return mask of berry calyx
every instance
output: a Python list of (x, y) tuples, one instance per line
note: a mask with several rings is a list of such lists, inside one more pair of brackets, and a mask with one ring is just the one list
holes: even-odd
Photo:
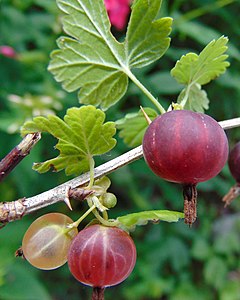
[[(182, 184), (185, 190), (184, 195), (185, 201), (191, 201), (191, 203), (185, 207), (185, 222), (190, 225), (196, 220), (196, 212), (194, 212), (194, 205), (196, 211), (196, 187), (197, 183), (208, 180), (216, 175), (221, 171), (227, 160), (228, 154), (228, 141), (224, 131), (217, 121), (205, 114), (194, 112), (187, 110), (175, 110), (163, 114), (156, 118), (149, 126), (143, 138), (143, 153), (145, 160), (152, 171), (160, 177), (168, 181)], [(187, 211), (189, 206), (193, 212)], [(191, 217), (186, 218), (186, 214)]]
[(108, 227), (98, 224), (87, 227), (79, 232), (77, 236), (74, 239), (69, 250), (68, 257), (68, 263), (70, 271), (77, 280), (86, 285), (88, 285), (94, 288), (93, 294), (97, 294), (105, 288), (118, 284), (127, 278), (131, 274), (136, 262), (136, 248), (132, 239), (128, 233), (117, 227)]

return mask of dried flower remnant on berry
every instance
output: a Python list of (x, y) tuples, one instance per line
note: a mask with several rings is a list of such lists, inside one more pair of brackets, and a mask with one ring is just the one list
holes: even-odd
[(130, 12), (130, 4), (131, 0), (104, 0), (105, 4), (109, 17), (111, 24), (118, 30), (123, 30), (126, 25), (127, 19)]

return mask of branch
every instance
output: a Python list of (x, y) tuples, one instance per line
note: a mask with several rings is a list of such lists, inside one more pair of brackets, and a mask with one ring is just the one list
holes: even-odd
[(30, 153), (30, 151), (34, 146), (40, 139), (41, 137), (40, 133), (35, 133), (31, 134), (27, 134), (20, 143), (7, 154), (0, 162), (0, 182), (19, 164), (22, 159)]
[[(25, 215), (36, 211), (49, 205), (51, 205), (61, 201), (65, 201), (66, 197), (68, 194), (69, 189), (81, 188), (89, 182), (89, 172), (87, 172), (52, 189), (35, 196), (27, 198), (22, 198), (15, 201), (9, 202), (0, 202), (0, 222), (3, 224), (20, 219)], [(99, 166), (94, 169), (94, 176), (95, 180), (112, 172), (136, 160), (140, 159), (143, 155), (142, 150), (142, 146), (139, 146), (110, 161)], [(240, 118), (231, 119), (219, 122), (223, 129), (229, 129), (234, 128), (240, 126)]]

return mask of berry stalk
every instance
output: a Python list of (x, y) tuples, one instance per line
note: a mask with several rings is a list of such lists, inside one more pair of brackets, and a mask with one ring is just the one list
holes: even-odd
[(104, 300), (104, 293), (105, 289), (100, 287), (93, 287), (92, 296), (92, 300)]
[(197, 193), (196, 184), (191, 184), (193, 185), (184, 185), (183, 188), (184, 206), (184, 222), (190, 226), (196, 221), (197, 215)]

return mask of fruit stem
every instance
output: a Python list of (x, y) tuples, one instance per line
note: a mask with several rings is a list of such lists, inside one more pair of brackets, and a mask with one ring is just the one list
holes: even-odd
[(78, 220), (68, 225), (66, 229), (66, 233), (70, 231), (71, 230), (73, 229), (71, 228), (77, 228), (82, 221), (97, 207), (94, 205), (92, 205)]
[[(113, 227), (118, 225), (118, 221), (114, 220), (109, 221), (108, 218), (108, 217), (105, 213), (103, 218), (102, 216), (101, 216), (98, 211), (96, 206), (94, 205), (93, 205), (95, 209), (92, 210), (92, 212), (99, 222), (104, 225), (107, 226)], [(87, 198), (88, 204), (90, 207), (91, 209), (92, 202), (90, 198), (88, 200)], [(104, 218), (107, 217), (107, 219)]]
[(128, 76), (138, 87), (148, 98), (158, 109), (160, 112), (162, 114), (166, 112), (164, 108), (163, 107), (151, 93), (146, 88), (135, 76), (131, 71), (127, 70), (125, 70), (125, 71)]
[(113, 227), (118, 225), (120, 223), (116, 220), (110, 220), (112, 221), (106, 220), (102, 217), (101, 216), (96, 209), (92, 211), (94, 212), (93, 213), (97, 219), (98, 219), (100, 223), (106, 226)]
[(189, 97), (189, 93), (191, 88), (191, 84), (188, 84), (186, 88), (186, 91), (184, 96), (179, 105), (184, 109), (185, 106)]
[(104, 300), (104, 292), (105, 288), (99, 287), (93, 287), (92, 296), (92, 300)]
[(108, 215), (107, 211), (103, 211), (102, 213), (104, 220), (108, 220)]
[(223, 197), (222, 201), (225, 202), (224, 208), (225, 207), (226, 207), (231, 204), (231, 202), (239, 196), (240, 196), (240, 183), (236, 183), (233, 187), (231, 187), (228, 193)]
[(185, 224), (188, 224), (191, 228), (191, 226), (195, 221), (197, 217), (197, 193), (196, 184), (186, 184), (188, 185), (183, 185), (183, 189), (184, 205), (184, 220)]

